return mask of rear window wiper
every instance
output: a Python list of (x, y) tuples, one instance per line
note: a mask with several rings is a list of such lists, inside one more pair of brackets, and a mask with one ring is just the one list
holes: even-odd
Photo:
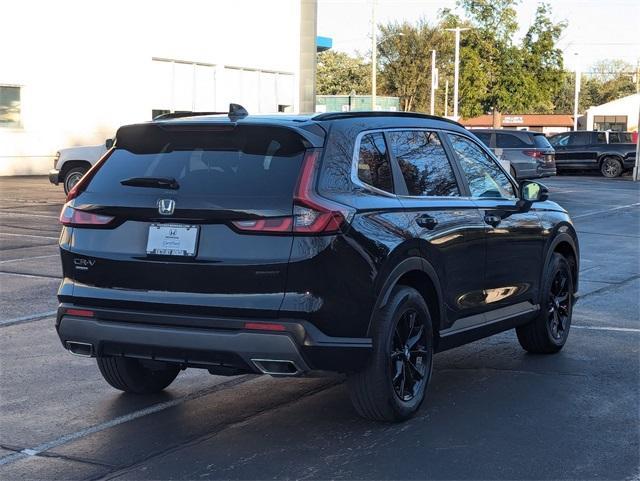
[(175, 178), (153, 177), (135, 177), (126, 179), (120, 181), (121, 184), (127, 186), (139, 187), (160, 188), (164, 188), (176, 190), (179, 189), (179, 185)]

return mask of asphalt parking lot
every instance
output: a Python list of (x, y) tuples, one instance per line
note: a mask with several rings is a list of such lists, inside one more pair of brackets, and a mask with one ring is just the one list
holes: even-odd
[(194, 369), (182, 374), (164, 394), (145, 398), (118, 393), (103, 381), (93, 360), (69, 355), (58, 342), (54, 327), (55, 294), (61, 273), (57, 251), (58, 215), (65, 196), (43, 177), (0, 178), (0, 479), (267, 479), (276, 478), (353, 479), (639, 479), (640, 470), (640, 186), (629, 180), (581, 176), (546, 179), (552, 198), (568, 208), (579, 232), (582, 251), (580, 294), (569, 339), (563, 351), (555, 356), (527, 355), (520, 347), (512, 331), (437, 355), (429, 396), (415, 419), (398, 425), (372, 423), (358, 418), (351, 407), (342, 379), (274, 379), (254, 376), (218, 377)]

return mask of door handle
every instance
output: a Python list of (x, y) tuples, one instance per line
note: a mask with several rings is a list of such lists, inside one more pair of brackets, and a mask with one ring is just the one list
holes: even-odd
[(486, 214), (484, 218), (485, 223), (486, 223), (494, 227), (495, 227), (500, 224), (500, 223), (502, 219), (500, 216), (492, 214)]
[(437, 226), (438, 222), (436, 218), (431, 216), (427, 214), (424, 214), (416, 218), (416, 223), (421, 227), (429, 229), (433, 229)]

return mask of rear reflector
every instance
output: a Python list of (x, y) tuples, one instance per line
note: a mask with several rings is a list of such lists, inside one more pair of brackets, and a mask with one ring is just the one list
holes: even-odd
[(94, 214), (90, 212), (79, 210), (72, 207), (67, 204), (65, 204), (62, 209), (59, 219), (60, 223), (66, 226), (90, 227), (93, 226), (104, 226), (113, 221), (114, 217)]
[(66, 309), (65, 313), (66, 315), (82, 317), (94, 317), (94, 311), (81, 309)]
[(280, 324), (273, 323), (251, 322), (245, 322), (244, 327), (246, 329), (254, 330), (275, 331), (285, 331), (286, 329), (284, 325)]

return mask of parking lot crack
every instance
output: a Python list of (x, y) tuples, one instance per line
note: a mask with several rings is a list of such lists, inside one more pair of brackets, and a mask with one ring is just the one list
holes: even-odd
[(489, 367), (466, 367), (452, 366), (454, 367), (440, 368), (434, 368), (434, 371), (442, 372), (449, 371), (485, 371), (508, 372), (519, 374), (543, 376), (564, 376), (585, 378), (594, 377), (585, 374), (581, 374), (555, 371), (544, 371), (544, 372), (513, 369)]

